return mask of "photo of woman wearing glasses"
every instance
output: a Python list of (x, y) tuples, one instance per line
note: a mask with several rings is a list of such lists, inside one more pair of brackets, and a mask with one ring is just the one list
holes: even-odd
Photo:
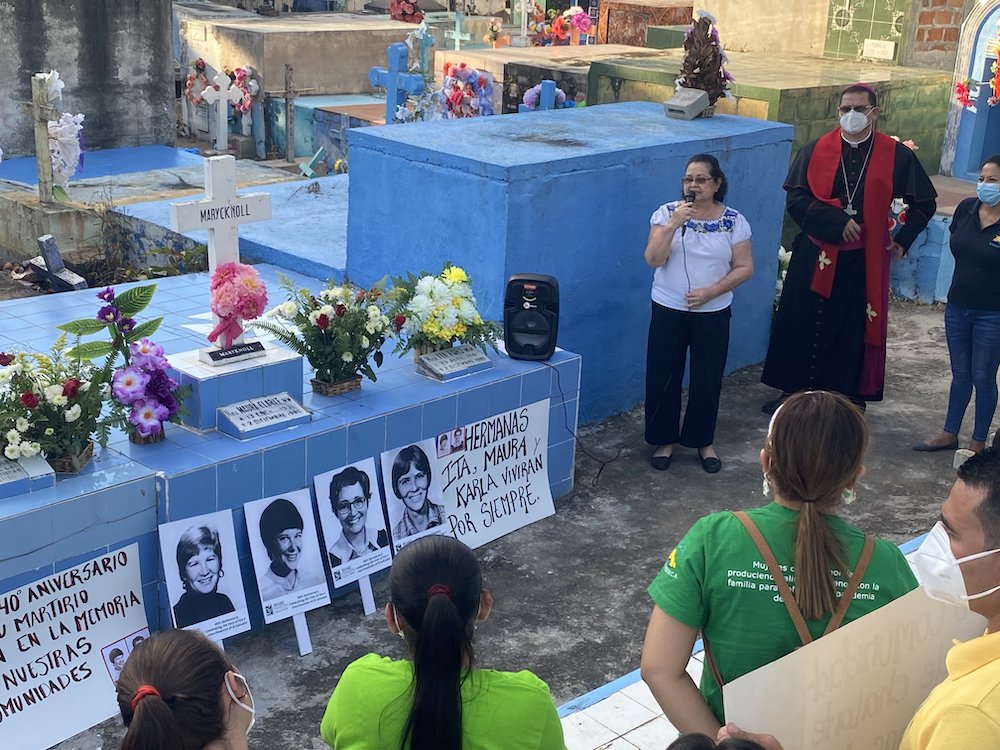
[[(684, 199), (667, 202), (653, 213), (644, 259), (654, 270), (646, 368), (645, 439), (654, 448), (650, 464), (658, 471), (668, 470), (676, 444), (697, 449), (704, 472), (717, 473), (722, 465), (713, 442), (728, 348), (733, 290), (753, 275), (750, 226), (740, 213), (725, 204), (728, 182), (715, 156), (700, 153), (689, 159), (679, 188)], [(686, 411), (681, 419), (681, 389), (687, 356), (690, 355), (689, 394)]]

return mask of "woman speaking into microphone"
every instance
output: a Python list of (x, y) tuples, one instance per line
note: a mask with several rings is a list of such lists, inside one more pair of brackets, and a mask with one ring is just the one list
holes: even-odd
[[(646, 367), (645, 442), (655, 446), (651, 461), (654, 470), (668, 470), (676, 443), (697, 449), (704, 471), (718, 473), (722, 466), (713, 442), (728, 347), (732, 290), (752, 276), (751, 229), (742, 214), (724, 204), (728, 183), (716, 157), (700, 153), (689, 159), (681, 184), (684, 200), (665, 203), (654, 212), (644, 257), (648, 265), (655, 269), (652, 287), (652, 312), (649, 330)], [(681, 422), (681, 387), (688, 353), (690, 357), (690, 381), (687, 407)]]

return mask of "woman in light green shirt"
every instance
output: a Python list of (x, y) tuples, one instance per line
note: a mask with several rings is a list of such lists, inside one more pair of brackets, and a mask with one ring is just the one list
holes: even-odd
[(547, 685), (530, 671), (508, 672), (476, 668), (473, 647), (474, 623), (487, 619), (493, 602), (492, 594), (483, 588), (479, 564), (470, 548), (452, 537), (430, 535), (407, 545), (396, 557), (390, 576), (390, 602), (384, 611), (389, 630), (404, 639), (413, 662), (368, 654), (347, 666), (329, 702), (321, 724), (321, 737), (336, 750), (565, 750), (561, 725)]

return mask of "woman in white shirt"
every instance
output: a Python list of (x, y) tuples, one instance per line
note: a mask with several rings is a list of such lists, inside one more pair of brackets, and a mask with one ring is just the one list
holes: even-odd
[[(645, 418), (645, 440), (655, 447), (651, 462), (656, 470), (667, 470), (676, 443), (697, 449), (705, 472), (717, 473), (722, 465), (713, 443), (722, 381), (728, 350), (732, 290), (752, 276), (751, 230), (743, 215), (724, 204), (728, 183), (716, 157), (701, 153), (688, 160), (681, 188), (686, 199), (663, 204), (653, 214), (644, 260), (655, 270), (652, 288), (652, 309), (647, 352)], [(687, 355), (691, 362), (688, 404), (681, 424), (681, 389)]]

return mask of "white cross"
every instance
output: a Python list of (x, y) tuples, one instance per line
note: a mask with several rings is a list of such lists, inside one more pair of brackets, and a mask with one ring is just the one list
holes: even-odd
[(237, 195), (235, 180), (235, 159), (232, 155), (211, 157), (205, 160), (205, 183), (206, 199), (196, 201), (175, 203), (170, 206), (171, 229), (180, 233), (201, 229), (208, 229), (209, 273), (213, 273), (219, 264), (239, 261), (238, 224), (271, 219), (271, 203), (269, 193), (258, 193)]
[(219, 151), (224, 151), (228, 149), (228, 104), (240, 102), (243, 97), (243, 90), (233, 85), (228, 75), (221, 71), (211, 80), (217, 88), (210, 86), (200, 93), (202, 98), (210, 104), (217, 104), (218, 119), (215, 148)]

